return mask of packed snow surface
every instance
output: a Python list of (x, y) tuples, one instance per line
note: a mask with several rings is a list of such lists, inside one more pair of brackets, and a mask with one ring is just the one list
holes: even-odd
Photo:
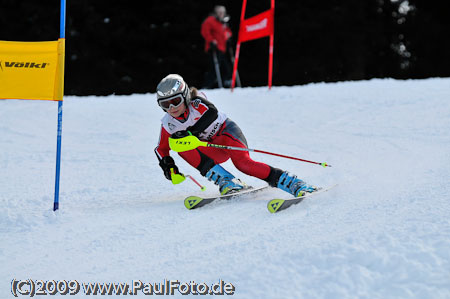
[[(137, 280), (147, 283), (161, 283), (165, 280), (213, 284), (222, 280), (235, 286), (234, 298), (450, 298), (450, 79), (435, 79), (399, 81), (390, 79), (287, 87), (237, 89), (232, 93), (228, 90), (206, 90), (207, 98), (238, 124), (246, 135), (250, 148), (263, 150), (331, 164), (331, 169), (254, 152), (252, 158), (292, 172), (309, 183), (324, 187), (339, 183), (336, 187), (277, 214), (270, 214), (265, 206), (270, 199), (290, 197), (286, 192), (275, 189), (234, 200), (218, 202), (190, 212), (183, 206), (183, 199), (189, 195), (217, 195), (218, 188), (173, 153), (181, 172), (191, 175), (207, 188), (203, 193), (190, 179), (176, 186), (164, 178), (153, 150), (158, 140), (163, 111), (157, 106), (154, 94), (98, 97), (66, 97), (64, 101), (60, 202), (60, 210), (53, 213), (57, 119), (57, 102), (4, 100), (0, 104), (0, 298), (12, 297), (11, 284), (13, 280), (26, 280), (130, 283)], [(223, 166), (254, 187), (263, 186), (264, 182), (240, 173), (229, 161)]]

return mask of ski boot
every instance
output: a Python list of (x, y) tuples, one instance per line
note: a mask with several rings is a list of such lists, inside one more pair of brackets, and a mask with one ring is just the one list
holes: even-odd
[(299, 197), (303, 196), (307, 193), (311, 193), (317, 191), (318, 189), (317, 187), (310, 185), (307, 184), (296, 176), (292, 175), (285, 171), (281, 175), (278, 180), (277, 187), (295, 196), (295, 197)]
[(219, 185), (219, 190), (221, 195), (225, 195), (240, 192), (238, 191), (244, 190), (250, 188), (240, 180), (235, 178), (232, 174), (227, 171), (221, 166), (217, 164), (208, 171), (205, 176), (208, 180), (212, 181), (217, 185)]

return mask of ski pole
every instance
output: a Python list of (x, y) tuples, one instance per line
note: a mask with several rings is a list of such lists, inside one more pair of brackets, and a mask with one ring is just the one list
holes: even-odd
[(184, 176), (189, 178), (196, 184), (200, 187), (201, 191), (204, 191), (206, 188), (203, 186), (196, 180), (191, 176), (189, 175)]
[(220, 88), (223, 88), (222, 80), (221, 77), (219, 64), (217, 56), (217, 54), (216, 50), (213, 50), (212, 55), (213, 53), (213, 57), (215, 68), (218, 83), (218, 87)]
[(254, 149), (229, 146), (207, 143), (207, 147), (219, 148), (224, 149), (233, 150), (244, 151), (261, 153), (265, 154), (272, 155), (284, 158), (292, 159), (295, 160), (314, 164), (323, 166), (324, 167), (331, 167), (331, 165), (330, 165), (325, 162), (316, 162), (308, 160), (298, 158), (280, 154), (265, 151)]
[(274, 153), (260, 150), (245, 148), (236, 147), (223, 145), (213, 144), (204, 141), (200, 141), (196, 136), (190, 135), (185, 137), (179, 138), (169, 138), (169, 144), (170, 148), (176, 152), (182, 152), (192, 150), (200, 146), (217, 148), (231, 150), (235, 150), (262, 153), (295, 160), (314, 164), (323, 166), (324, 167), (332, 167), (325, 162), (317, 162), (284, 155)]
[[(230, 59), (232, 63), (233, 66), (234, 64), (235, 59), (234, 56), (234, 52), (231, 46), (229, 47)], [(236, 72), (236, 81), (237, 87), (242, 87), (239, 74), (237, 69)]]
[(173, 184), (178, 184), (182, 182), (187, 178), (185, 177), (189, 178), (196, 184), (200, 187), (203, 192), (206, 188), (196, 181), (193, 177), (189, 175), (185, 175), (180, 173), (175, 173), (174, 168), (172, 168), (170, 169), (171, 175), (171, 180)]

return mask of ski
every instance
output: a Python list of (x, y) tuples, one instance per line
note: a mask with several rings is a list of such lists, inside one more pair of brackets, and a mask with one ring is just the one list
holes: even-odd
[(275, 213), (286, 209), (301, 202), (305, 199), (309, 197), (317, 195), (328, 191), (334, 187), (338, 185), (336, 184), (332, 186), (327, 188), (321, 189), (315, 192), (311, 193), (309, 193), (303, 196), (290, 199), (273, 199), (268, 202), (267, 207), (270, 213)]
[(234, 193), (227, 195), (222, 195), (210, 197), (208, 197), (190, 196), (185, 199), (184, 202), (185, 207), (190, 210), (202, 207), (215, 201), (216, 200), (227, 200), (245, 195), (254, 193), (259, 192), (263, 190), (265, 190), (270, 187), (268, 186), (262, 186), (264, 187), (254, 188), (250, 188), (243, 191)]

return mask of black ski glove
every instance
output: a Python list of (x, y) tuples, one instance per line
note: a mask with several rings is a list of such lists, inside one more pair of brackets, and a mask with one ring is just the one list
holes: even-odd
[(190, 132), (191, 135), (193, 135), (197, 137), (199, 137), (199, 136), (201, 132), (199, 132), (196, 130), (195, 130), (193, 126), (191, 126), (187, 128), (187, 131)]
[(172, 134), (170, 138), (177, 139), (189, 136), (189, 132), (186, 130), (181, 130), (183, 131), (178, 131)]
[(192, 135), (199, 137), (190, 130), (192, 130), (191, 127), (188, 127), (187, 130), (178, 131), (172, 134), (170, 138), (177, 139), (185, 137)]
[(213, 52), (217, 50), (217, 46), (216, 43), (210, 42), (210, 50)]
[(175, 174), (180, 174), (180, 173), (177, 166), (176, 166), (174, 161), (172, 157), (168, 156), (166, 156), (161, 159), (159, 164), (163, 171), (165, 176), (168, 180), (171, 180), (171, 169), (173, 168)]

